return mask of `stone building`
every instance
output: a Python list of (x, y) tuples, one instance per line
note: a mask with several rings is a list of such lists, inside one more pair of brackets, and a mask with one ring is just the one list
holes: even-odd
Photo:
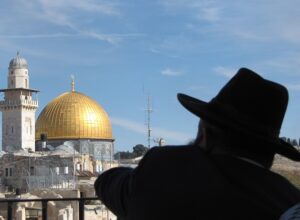
[[(114, 140), (110, 120), (104, 109), (94, 100), (85, 94), (75, 91), (74, 81), (72, 79), (71, 90), (60, 95), (48, 103), (35, 121), (35, 112), (38, 107), (38, 102), (33, 95), (39, 91), (29, 88), (29, 75), (27, 61), (18, 54), (10, 62), (8, 70), (8, 80), (7, 88), (0, 91), (4, 93), (4, 100), (0, 101), (0, 109), (2, 113), (2, 148), (4, 152), (0, 152), (0, 190), (3, 198), (42, 198), (91, 197), (95, 196), (93, 185), (96, 178), (100, 173), (107, 169), (119, 165), (113, 160), (114, 148)], [(78, 219), (78, 202), (52, 202), (48, 204), (49, 214), (48, 219), (70, 220)], [(14, 207), (14, 218), (19, 220), (32, 219), (41, 219), (41, 204), (30, 202), (28, 203), (20, 203)], [(88, 219), (108, 220), (116, 218), (98, 201), (87, 204), (85, 208), (85, 213)], [(0, 202), (0, 218), (5, 215), (6, 207)]]

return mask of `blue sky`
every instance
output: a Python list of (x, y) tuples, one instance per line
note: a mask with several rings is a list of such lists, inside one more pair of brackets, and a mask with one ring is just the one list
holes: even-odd
[(198, 119), (180, 106), (176, 98), (176, 93), (181, 92), (209, 101), (238, 69), (243, 66), (254, 70), (268, 79), (279, 82), (288, 87), (290, 94), (290, 103), (280, 135), (299, 139), (300, 99), (300, 2), (295, 0), (286, 1), (272, 0), (235, 1), (191, 0), (29, 0), (0, 0), (0, 87), (5, 89), (8, 63), (19, 52), (29, 62), (30, 86), (41, 91), (38, 95), (39, 103), (38, 115), (46, 104), (61, 93), (70, 90), (70, 75), (75, 75), (76, 90), (85, 93), (101, 104), (111, 118), (116, 150), (129, 150), (138, 143), (147, 144), (145, 121), (145, 112), (147, 96), (151, 96), (154, 111), (151, 115), (151, 124), (153, 131), (153, 138), (163, 137), (168, 144), (183, 144), (195, 137)]

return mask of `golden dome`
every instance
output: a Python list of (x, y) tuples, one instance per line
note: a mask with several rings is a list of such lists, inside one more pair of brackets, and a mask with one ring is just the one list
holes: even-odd
[(110, 121), (107, 114), (103, 108), (95, 101), (89, 97), (79, 92), (71, 91), (62, 94), (50, 102), (43, 110), (40, 114), (36, 122), (36, 140), (40, 140), (40, 135), (43, 133), (47, 134), (47, 138), (50, 140), (71, 139), (99, 139), (112, 140), (112, 130)]

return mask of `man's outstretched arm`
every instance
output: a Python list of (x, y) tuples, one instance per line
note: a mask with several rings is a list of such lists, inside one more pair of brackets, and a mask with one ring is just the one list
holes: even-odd
[(94, 186), (96, 193), (99, 198), (114, 214), (118, 216), (126, 216), (126, 205), (128, 204), (129, 196), (131, 189), (132, 174), (134, 169), (126, 167), (117, 167), (108, 170), (101, 174), (95, 182)]
[(160, 148), (154, 147), (146, 153), (136, 168), (120, 167), (113, 168), (106, 171), (99, 176), (94, 185), (96, 193), (99, 198), (115, 215), (119, 217), (123, 217), (127, 216), (128, 212), (128, 207), (135, 192), (137, 186), (136, 179), (140, 178), (140, 174), (146, 175), (148, 169), (153, 167), (147, 163), (153, 161), (152, 154)]

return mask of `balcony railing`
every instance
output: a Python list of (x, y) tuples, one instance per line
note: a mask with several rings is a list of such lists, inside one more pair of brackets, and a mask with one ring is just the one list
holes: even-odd
[(42, 206), (42, 220), (48, 220), (48, 202), (51, 201), (78, 201), (79, 205), (79, 210), (78, 208), (79, 216), (79, 220), (85, 220), (84, 211), (85, 202), (88, 201), (94, 200), (98, 200), (98, 198), (94, 197), (84, 197), (82, 198), (53, 198), (33, 199), (0, 199), (0, 204), (7, 203), (7, 220), (13, 220), (13, 205), (17, 203), (28, 202), (41, 202)]
[(38, 107), (38, 101), (36, 100), (30, 100), (22, 99), (20, 100), (10, 100), (0, 101), (0, 105), (1, 107), (8, 106), (16, 106), (23, 105), (35, 107)]

